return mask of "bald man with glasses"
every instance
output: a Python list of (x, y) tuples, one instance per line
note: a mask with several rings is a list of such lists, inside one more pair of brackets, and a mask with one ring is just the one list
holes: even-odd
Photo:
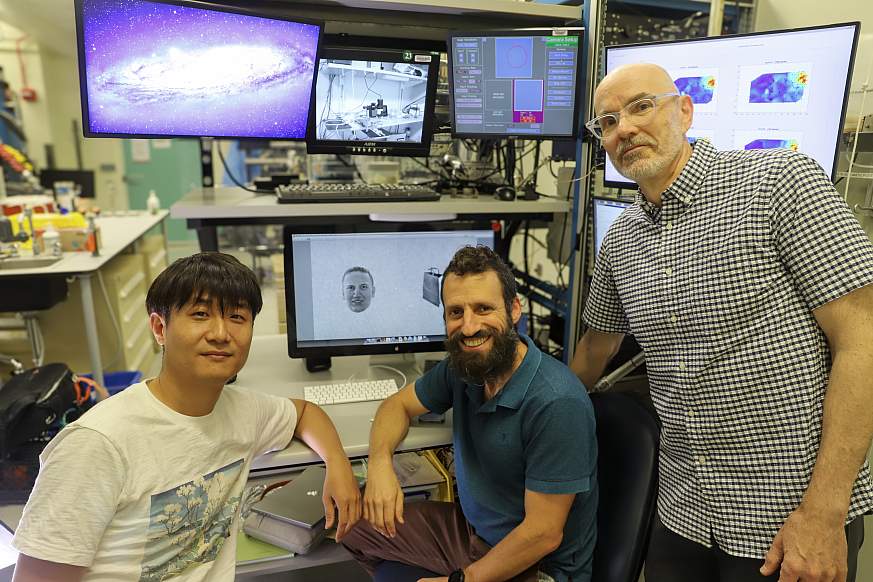
[(863, 533), (863, 514), (873, 512), (873, 484), (866, 458), (873, 427), (873, 245), (821, 167), (807, 155), (788, 150), (719, 152), (705, 139), (690, 145), (685, 135), (693, 120), (693, 102), (678, 91), (667, 71), (653, 64), (624, 65), (605, 77), (594, 94), (596, 117), (585, 125), (598, 138), (618, 171), (639, 185), (635, 203), (616, 220), (603, 239), (583, 316), (588, 329), (578, 344), (571, 367), (587, 387), (593, 387), (627, 333), (634, 335), (644, 351), (653, 402), (662, 422), (658, 511), (646, 563), (646, 582), (853, 581)]

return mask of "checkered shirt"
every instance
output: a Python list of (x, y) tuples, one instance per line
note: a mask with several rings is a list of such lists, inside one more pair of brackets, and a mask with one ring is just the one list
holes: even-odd
[[(809, 483), (821, 440), (823, 403), (831, 362), (827, 341), (811, 311), (873, 281), (873, 245), (818, 164), (805, 155), (788, 150), (717, 152), (709, 142), (700, 140), (679, 177), (663, 195), (660, 210), (641, 196), (617, 218), (603, 240), (583, 318), (589, 327), (606, 333), (632, 333), (644, 350), (653, 400), (662, 421), (658, 513), (670, 530), (710, 548), (713, 541), (726, 552), (740, 557), (763, 558), (784, 520), (798, 506)], [(848, 520), (873, 509), (873, 482), (866, 462), (853, 486)]]

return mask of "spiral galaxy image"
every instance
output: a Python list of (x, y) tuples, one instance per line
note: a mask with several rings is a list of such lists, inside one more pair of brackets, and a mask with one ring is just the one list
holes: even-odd
[(305, 138), (319, 30), (316, 25), (140, 0), (84, 0), (82, 4), (82, 49), (89, 129), (92, 133), (242, 137)]

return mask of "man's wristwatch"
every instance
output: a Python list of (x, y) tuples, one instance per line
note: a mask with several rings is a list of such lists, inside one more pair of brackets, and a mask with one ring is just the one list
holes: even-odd
[(448, 582), (464, 582), (465, 578), (464, 569), (457, 569), (451, 573), (448, 577)]

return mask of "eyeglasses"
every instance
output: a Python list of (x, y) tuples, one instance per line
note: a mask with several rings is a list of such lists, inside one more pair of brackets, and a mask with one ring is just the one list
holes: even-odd
[(627, 104), (618, 112), (606, 113), (596, 117), (585, 123), (585, 127), (600, 140), (609, 137), (617, 130), (622, 116), (630, 123), (638, 125), (646, 123), (659, 101), (667, 97), (680, 96), (678, 92), (668, 92), (638, 99)]

